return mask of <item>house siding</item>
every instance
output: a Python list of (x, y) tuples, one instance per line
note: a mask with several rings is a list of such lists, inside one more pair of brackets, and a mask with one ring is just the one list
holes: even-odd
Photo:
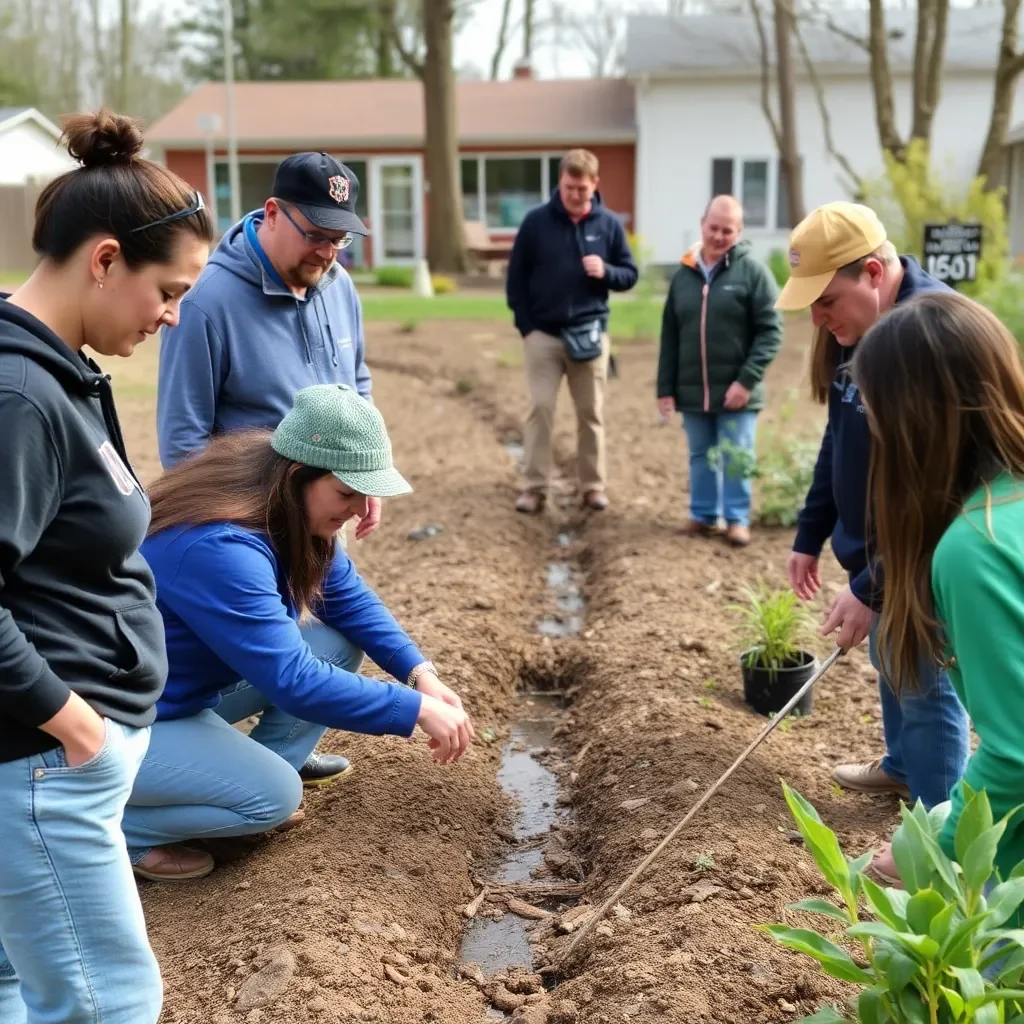
[(26, 120), (0, 133), (0, 185), (23, 185), (31, 179), (46, 181), (79, 166), (63, 149), (59, 148), (55, 139), (34, 121)]
[[(655, 79), (637, 89), (637, 227), (658, 263), (672, 265), (699, 237), (699, 222), (711, 192), (711, 160), (730, 157), (770, 160), (776, 177), (777, 158), (774, 140), (762, 110), (759, 80), (709, 81)], [(932, 154), (938, 174), (946, 181), (966, 183), (972, 179), (986, 134), (993, 87), (991, 74), (946, 74), (934, 125)], [(869, 179), (881, 175), (884, 166), (877, 134), (873, 95), (867, 78), (823, 80), (835, 145), (861, 176)], [(796, 103), (800, 150), (804, 163), (804, 198), (808, 210), (829, 201), (851, 198), (841, 169), (826, 151), (818, 102), (810, 82), (798, 81)], [(774, 248), (786, 249), (789, 231), (785, 225), (760, 228), (747, 225), (745, 234), (763, 258)], [(907, 75), (893, 80), (897, 125), (906, 132), (911, 116), (912, 82)], [(1024, 82), (1017, 89), (1015, 109), (1020, 113)], [(769, 194), (769, 213), (774, 213), (774, 187)]]
[[(600, 187), (606, 206), (624, 217), (627, 227), (632, 229), (636, 207), (635, 191), (636, 171), (635, 147), (633, 143), (610, 145), (589, 145), (585, 142), (575, 142), (559, 146), (546, 145), (528, 146), (467, 146), (460, 149), (460, 156), (512, 153), (525, 155), (560, 153), (576, 147), (588, 148), (597, 158), (600, 165)], [(162, 156), (167, 168), (178, 174), (194, 188), (206, 194), (208, 190), (205, 150), (168, 149)], [(333, 151), (343, 157), (346, 153), (371, 160), (376, 156), (417, 155), (423, 157), (422, 150), (403, 148), (366, 150), (354, 145), (333, 147)], [(283, 151), (252, 148), (239, 148), (239, 157), (283, 157)], [(367, 241), (366, 262), (372, 267), (372, 235)], [(423, 195), (423, 214), (425, 221), (429, 214), (429, 195)], [(224, 149), (216, 149), (214, 159), (223, 160), (226, 156)], [(214, 198), (206, 195), (207, 202), (212, 205)]]

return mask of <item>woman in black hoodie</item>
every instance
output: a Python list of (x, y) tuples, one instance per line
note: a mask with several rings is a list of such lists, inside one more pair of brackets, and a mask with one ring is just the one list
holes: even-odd
[(4, 825), (0, 872), (0, 1020), (7, 1024), (154, 1024), (161, 1010), (162, 987), (120, 826), (122, 813), (143, 755), (167, 668), (163, 629), (150, 570), (138, 551), (151, 519), (148, 498), (128, 462), (107, 376), (84, 353), (85, 345), (101, 356), (129, 356), (140, 341), (177, 320), (179, 301), (199, 275), (208, 253), (213, 227), (201, 195), (168, 170), (139, 157), (144, 140), (137, 122), (105, 112), (69, 117), (62, 140), (82, 166), (50, 182), (37, 201), (33, 246), (41, 262), (23, 286), (0, 300), (0, 743), (0, 811)]

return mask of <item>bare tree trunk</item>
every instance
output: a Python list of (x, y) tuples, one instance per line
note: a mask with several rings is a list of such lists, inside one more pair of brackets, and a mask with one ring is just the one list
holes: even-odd
[(913, 82), (913, 114), (910, 138), (923, 140), (929, 146), (934, 116), (939, 102), (941, 87), (941, 75), (944, 64), (948, 20), (949, 0), (918, 0), (917, 31), (915, 46)]
[(1018, 53), (1018, 20), (1022, 0), (1003, 0), (1004, 11), (1001, 40), (995, 77), (993, 100), (988, 131), (976, 175), (985, 178), (985, 190), (994, 190), (1005, 184), (1005, 169), (1004, 150), (1006, 135), (1009, 126), (1017, 80), (1024, 69), (1024, 53)]
[(393, 38), (396, 31), (396, 9), (395, 0), (378, 0), (378, 15), (379, 23), (377, 31), (376, 73), (378, 78), (393, 78), (395, 73)]
[(512, 0), (503, 0), (501, 19), (495, 48), (492, 58), (489, 78), (493, 81), (498, 79), (500, 70), (500, 64), (507, 46)]
[(462, 274), (467, 266), (460, 190), (455, 101), (455, 77), (452, 60), (453, 40), (454, 0), (423, 0), (423, 24), (426, 48), (423, 70), (425, 106), (425, 151), (427, 176), (429, 181), (428, 256), (432, 271)]
[(896, 127), (891, 68), (889, 61), (883, 0), (869, 0), (869, 39), (870, 73), (876, 112), (876, 120), (880, 143), (883, 150), (902, 162), (905, 158), (905, 144)]
[(791, 39), (795, 23), (790, 0), (775, 0), (774, 7), (776, 46), (776, 68), (779, 99), (779, 118), (780, 140), (779, 153), (782, 174), (786, 183), (790, 226), (798, 224), (806, 216), (803, 189), (802, 162), (800, 158), (795, 103), (795, 78), (792, 58)]
[(535, 0), (524, 0), (523, 37), (523, 60), (528, 63), (532, 62), (534, 39), (534, 26)]
[(120, 54), (117, 106), (120, 111), (127, 111), (129, 99), (129, 86), (131, 55), (131, 19), (130, 0), (120, 0), (120, 19), (119, 32)]

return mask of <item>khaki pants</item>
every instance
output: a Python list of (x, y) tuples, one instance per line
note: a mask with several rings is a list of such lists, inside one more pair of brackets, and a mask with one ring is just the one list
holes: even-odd
[(577, 414), (578, 478), (581, 493), (605, 491), (606, 463), (603, 415), (605, 385), (610, 345), (608, 335), (602, 335), (602, 355), (588, 362), (576, 362), (569, 357), (564, 343), (558, 338), (536, 330), (524, 338), (526, 378), (530, 407), (525, 426), (524, 446), (525, 482), (526, 490), (546, 493), (552, 466), (552, 436), (557, 399), (563, 375), (567, 378), (569, 390)]

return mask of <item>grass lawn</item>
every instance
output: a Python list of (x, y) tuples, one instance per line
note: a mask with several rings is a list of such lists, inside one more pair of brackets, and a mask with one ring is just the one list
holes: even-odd
[[(472, 320), (511, 323), (511, 313), (506, 306), (504, 297), (495, 295), (473, 296), (453, 294), (425, 298), (399, 293), (392, 296), (376, 294), (361, 296), (366, 321), (392, 321), (400, 323), (418, 322), (427, 319)], [(650, 300), (637, 298), (611, 301), (610, 332), (621, 337), (656, 336), (659, 329), (663, 299)]]

